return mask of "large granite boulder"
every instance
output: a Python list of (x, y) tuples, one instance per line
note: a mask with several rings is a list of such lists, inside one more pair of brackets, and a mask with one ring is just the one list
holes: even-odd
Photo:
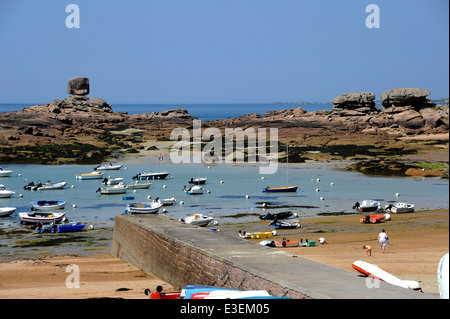
[(331, 110), (332, 114), (336, 114), (342, 116), (362, 116), (368, 114), (374, 113), (378, 113), (380, 111), (375, 106), (375, 93), (369, 92), (354, 92), (341, 95), (337, 97), (332, 100), (333, 106)]
[(429, 90), (417, 88), (396, 88), (382, 93), (380, 97), (381, 103), (384, 109), (387, 109), (391, 107), (409, 107), (417, 110), (434, 105), (427, 97), (431, 94)]
[(85, 77), (77, 77), (69, 80), (68, 83), (67, 93), (69, 94), (76, 95), (80, 95), (84, 96), (89, 94), (90, 87), (89, 86), (89, 79)]

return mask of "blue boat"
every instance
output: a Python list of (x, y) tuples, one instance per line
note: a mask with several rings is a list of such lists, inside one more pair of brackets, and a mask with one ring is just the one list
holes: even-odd
[(36, 229), (38, 233), (49, 232), (53, 233), (68, 232), (75, 232), (83, 230), (86, 225), (87, 224), (82, 224), (74, 223), (72, 224), (67, 224), (59, 225), (55, 224), (47, 226), (41, 227), (39, 227)]

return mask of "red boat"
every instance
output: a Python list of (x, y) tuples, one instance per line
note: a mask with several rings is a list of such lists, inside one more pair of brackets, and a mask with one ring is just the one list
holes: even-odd
[(359, 222), (364, 223), (378, 223), (384, 220), (385, 218), (385, 216), (383, 215), (367, 215), (359, 220), (361, 221)]
[(182, 299), (181, 296), (181, 292), (170, 292), (164, 293), (162, 292), (163, 288), (162, 286), (157, 286), (156, 291), (152, 293), (150, 289), (146, 289), (145, 292), (146, 295), (150, 297), (150, 299), (159, 299), (163, 300), (178, 299)]

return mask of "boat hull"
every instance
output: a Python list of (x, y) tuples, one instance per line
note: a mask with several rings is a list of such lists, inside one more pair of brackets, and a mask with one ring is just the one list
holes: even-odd
[(51, 213), (47, 214), (43, 213), (19, 213), (19, 217), (21, 221), (21, 223), (30, 224), (36, 224), (40, 223), (44, 224), (55, 223), (60, 223), (63, 219), (65, 217), (65, 213)]
[(2, 207), (4, 208), (0, 208), (0, 217), (6, 217), (12, 215), (17, 209), (14, 207)]
[(157, 214), (162, 206), (162, 204), (160, 203), (153, 203), (149, 204), (143, 203), (141, 204), (135, 203), (127, 205), (127, 206), (125, 213), (130, 214)]
[(288, 187), (268, 187), (263, 190), (263, 192), (271, 193), (276, 192), (296, 192), (298, 188), (298, 186), (290, 186)]
[(51, 211), (59, 209), (64, 209), (66, 204), (66, 202), (62, 201), (38, 201), (32, 203), (32, 208), (35, 210), (47, 211)]
[(135, 177), (139, 180), (159, 180), (166, 179), (169, 175), (171, 173), (167, 172), (162, 172), (164, 173), (149, 173), (139, 174)]
[(104, 174), (105, 173), (100, 172), (96, 172), (94, 173), (80, 174), (76, 175), (76, 179), (79, 180), (89, 180), (102, 179)]

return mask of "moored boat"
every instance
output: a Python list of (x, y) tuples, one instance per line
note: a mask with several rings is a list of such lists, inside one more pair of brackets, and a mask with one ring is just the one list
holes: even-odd
[(276, 229), (292, 229), (299, 228), (301, 227), (300, 220), (296, 219), (290, 220), (280, 220), (280, 221), (275, 219), (274, 221), (269, 224), (269, 226), (273, 226)]
[(204, 193), (204, 188), (200, 186), (196, 185), (194, 186), (192, 186), (187, 189), (184, 186), (184, 190), (186, 194), (191, 195), (200, 195)]
[(197, 179), (191, 178), (188, 182), (189, 184), (198, 185), (204, 185), (206, 182), (207, 178), (205, 177), (201, 178), (195, 178)]
[(15, 192), (7, 189), (6, 188), (4, 185), (0, 185), (0, 198), (8, 198), (13, 197), (11, 196), (15, 194)]
[(41, 212), (35, 212), (31, 213), (23, 212), (18, 213), (21, 223), (30, 224), (36, 224), (41, 223), (45, 224), (54, 223), (60, 223), (65, 217), (65, 212), (58, 213), (56, 212), (47, 212), (49, 213)]
[(45, 201), (38, 201), (32, 202), (32, 209), (35, 210), (40, 210), (51, 211), (65, 208), (66, 202), (64, 201), (47, 201), (43, 200)]
[(10, 177), (13, 172), (12, 170), (6, 170), (1, 167), (0, 168), (0, 177)]
[(297, 217), (297, 214), (290, 211), (285, 211), (287, 212), (272, 213), (268, 212), (258, 217), (262, 220), (272, 220), (279, 219), (277, 220), (293, 217)]
[(127, 205), (127, 209), (125, 211), (126, 214), (156, 214), (162, 206), (162, 204), (158, 202), (154, 201), (155, 202), (147, 203), (131, 203)]
[(285, 187), (267, 187), (262, 191), (265, 192), (296, 192), (298, 188), (298, 186), (287, 186)]
[(104, 164), (98, 165), (98, 166), (93, 169), (95, 170), (119, 170), (124, 166), (120, 164), (107, 163), (109, 164)]
[(68, 232), (75, 232), (83, 230), (85, 228), (86, 224), (78, 223), (73, 223), (69, 224), (54, 224), (42, 227), (39, 227), (36, 229), (38, 233), (49, 232), (55, 233)]
[(0, 217), (6, 217), (12, 215), (17, 209), (18, 208), (12, 207), (0, 207)]
[(175, 198), (171, 198), (161, 199), (157, 198), (156, 200), (158, 203), (158, 201), (164, 206), (171, 206), (175, 204), (176, 203), (176, 199)]
[(169, 175), (171, 173), (167, 172), (152, 172), (148, 173), (140, 173), (133, 177), (133, 179), (142, 180), (157, 180), (166, 179)]
[(147, 189), (153, 184), (151, 183), (141, 183), (138, 181), (134, 181), (136, 182), (127, 185), (125, 186), (129, 189)]
[(77, 174), (76, 177), (77, 180), (87, 180), (102, 179), (104, 174), (103, 172), (93, 172), (89, 173)]
[(104, 187), (98, 188), (96, 192), (98, 192), (102, 195), (121, 194), (123, 194), (127, 192), (127, 187), (123, 185), (123, 183), (109, 187)]
[(113, 178), (107, 177), (109, 178), (105, 178), (102, 182), (103, 185), (117, 185), (121, 183), (123, 183), (124, 179), (125, 178)]
[(381, 208), (380, 202), (373, 200), (363, 200), (361, 203), (357, 202), (353, 205), (353, 209), (357, 210), (361, 212), (372, 212), (376, 211)]
[(214, 218), (203, 214), (195, 214), (193, 215), (184, 217), (180, 219), (180, 221), (185, 223), (201, 227), (204, 227), (214, 221)]
[(392, 213), (407, 213), (414, 212), (415, 208), (415, 205), (413, 204), (402, 202), (397, 202), (397, 203), (386, 205), (385, 208), (386, 211)]

